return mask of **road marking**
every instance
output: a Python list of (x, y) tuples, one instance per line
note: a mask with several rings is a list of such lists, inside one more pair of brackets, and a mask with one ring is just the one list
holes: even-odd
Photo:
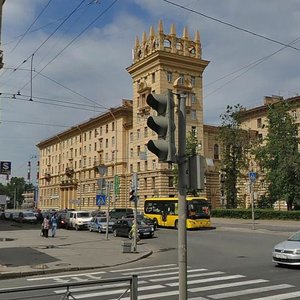
[[(27, 281), (35, 281), (44, 280), (60, 278), (64, 278), (71, 277), (75, 275), (76, 277), (89, 275), (93, 275), (104, 274), (108, 272), (102, 271), (100, 272), (87, 273), (77, 274), (62, 275), (56, 276), (43, 277), (31, 278), (27, 278)], [(98, 277), (98, 279), (100, 278), (102, 277)]]
[(276, 285), (263, 287), (259, 288), (249, 289), (239, 291), (223, 293), (219, 294), (209, 295), (210, 298), (215, 299), (221, 299), (245, 295), (253, 294), (262, 292), (271, 291), (288, 288), (295, 287), (292, 285), (286, 284), (282, 284), (280, 285)]
[[(247, 277), (243, 275), (231, 275), (229, 276), (224, 276), (209, 278), (197, 280), (192, 280), (190, 281), (188, 280), (187, 284), (194, 284), (210, 282), (226, 280), (241, 278)], [(166, 284), (167, 286), (174, 287), (179, 285), (179, 283), (177, 282), (175, 283), (170, 283)]]
[(137, 271), (125, 272), (123, 273), (122, 271), (122, 275), (127, 275), (138, 274), (136, 275), (142, 274), (146, 274), (155, 272), (164, 271), (174, 270), (178, 270), (178, 269), (177, 265), (176, 267), (165, 268), (161, 269), (150, 270), (144, 271)]
[(132, 271), (136, 270), (153, 269), (161, 268), (165, 267), (178, 266), (175, 264), (168, 264), (164, 265), (151, 266), (147, 267), (140, 267), (127, 269), (115, 270), (110, 271), (111, 273), (120, 272)]
[[(210, 272), (198, 274), (188, 274), (188, 278), (201, 277), (205, 276), (218, 275), (224, 274), (224, 272), (218, 271), (214, 272)], [(179, 278), (178, 276), (172, 276), (174, 277), (170, 277), (161, 279), (161, 278), (156, 279), (152, 279), (149, 281), (154, 282), (167, 281), (171, 280), (175, 280)]]
[(252, 280), (237, 282), (222, 284), (210, 286), (200, 287), (188, 289), (188, 291), (193, 292), (198, 292), (210, 290), (220, 289), (230, 287), (234, 287), (238, 286), (254, 284), (259, 283), (264, 283), (269, 282), (269, 280), (259, 279), (255, 280)]
[[(174, 275), (180, 273), (177, 271), (175, 272), (162, 273), (158, 274), (150, 274), (138, 276), (138, 278), (145, 278), (156, 277), (160, 277), (168, 275)], [(187, 272), (189, 273), (201, 271), (207, 271), (207, 269), (196, 269), (194, 270), (188, 270)]]
[(277, 300), (290, 299), (300, 297), (300, 293), (298, 290), (297, 292), (293, 292), (289, 293), (281, 294), (278, 295), (265, 297), (252, 299), (253, 300)]

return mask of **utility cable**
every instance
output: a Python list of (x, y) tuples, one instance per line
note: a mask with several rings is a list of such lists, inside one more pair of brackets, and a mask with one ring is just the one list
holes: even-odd
[(261, 38), (269, 41), (275, 43), (279, 44), (286, 47), (291, 48), (295, 50), (300, 50), (300, 48), (297, 48), (274, 39), (268, 37), (249, 30), (229, 23), (213, 17), (207, 15), (198, 11), (191, 9), (188, 8), (184, 6), (173, 2), (168, 0), (161, 0), (167, 3), (180, 8), (191, 12), (195, 14), (200, 15), (204, 17), (222, 24), (233, 28)]
[[(38, 74), (37, 74), (32, 78), (34, 78), (47, 67), (50, 64), (60, 55), (76, 40), (86, 31), (100, 18), (116, 4), (119, 0), (115, 0), (102, 12), (91, 22), (76, 36), (59, 52), (54, 56), (52, 60), (51, 60), (39, 71), (37, 71)], [(28, 81), (20, 90), (24, 89), (31, 81)]]
[(10, 52), (11, 54), (14, 51), (23, 39), (32, 27), (40, 17), (48, 7), (52, 1), (53, 0), (49, 0), (48, 2), (39, 14), (31, 24), (25, 32), (25, 33), (21, 35), (21, 37), (18, 41), (17, 43)]

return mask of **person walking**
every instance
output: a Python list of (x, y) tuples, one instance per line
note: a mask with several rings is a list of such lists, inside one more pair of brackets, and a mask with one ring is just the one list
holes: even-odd
[(58, 223), (58, 219), (56, 213), (54, 213), (51, 218), (50, 220), (51, 228), (51, 233), (53, 238), (55, 237), (57, 229)]
[(49, 229), (50, 227), (50, 223), (49, 219), (50, 219), (48, 215), (44, 218), (42, 225), (43, 231), (43, 236), (47, 238), (48, 238)]

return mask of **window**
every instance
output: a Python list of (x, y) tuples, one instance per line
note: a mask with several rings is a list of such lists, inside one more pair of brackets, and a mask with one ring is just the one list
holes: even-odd
[(154, 159), (152, 162), (152, 170), (156, 170), (156, 162)]
[(171, 46), (171, 42), (167, 39), (165, 39), (164, 42), (164, 47), (166, 48), (170, 48)]
[(168, 179), (168, 185), (169, 183), (168, 187), (174, 187), (174, 180), (173, 176), (170, 176)]
[(170, 84), (173, 80), (172, 79), (172, 72), (167, 72), (167, 80)]
[(191, 131), (192, 134), (195, 138), (197, 135), (197, 128), (194, 126), (192, 126)]
[(220, 145), (216, 144), (214, 146), (214, 159), (219, 159), (219, 146)]
[(151, 79), (152, 77), (152, 83), (155, 83), (155, 73), (152, 73)]
[(148, 127), (145, 127), (144, 130), (144, 137), (146, 138), (148, 135)]
[(191, 94), (191, 104), (196, 104), (196, 98), (195, 94)]
[(133, 149), (132, 147), (130, 150), (130, 158), (133, 158), (133, 153), (134, 155)]
[(137, 146), (137, 155), (139, 158), (140, 152), (140, 146)]
[(179, 74), (179, 79), (180, 77), (179, 84), (183, 85), (184, 83), (184, 74)]
[(154, 189), (155, 189), (155, 177), (152, 177), (151, 188)]
[(99, 139), (99, 143), (100, 151), (103, 147), (103, 138)]
[(191, 118), (192, 120), (196, 120), (196, 110), (191, 110)]
[(112, 137), (112, 146), (116, 145), (115, 144), (115, 137)]
[(257, 120), (257, 128), (261, 128), (262, 126), (262, 120), (263, 119), (259, 118)]
[(95, 141), (94, 146), (94, 151), (98, 150), (97, 149), (97, 143)]
[(102, 125), (100, 128), (100, 135), (102, 135)]
[(116, 130), (115, 129), (115, 124), (116, 123), (112, 122), (112, 131)]
[(105, 147), (108, 148), (108, 139), (106, 139), (105, 143)]
[(108, 124), (106, 124), (106, 132), (107, 134), (109, 129), (108, 128)]
[(132, 143), (133, 139), (133, 132), (131, 132), (130, 135), (130, 140)]
[(144, 187), (142, 188), (147, 189), (147, 178), (144, 178)]
[(139, 140), (141, 138), (140, 133), (140, 129), (138, 129), (137, 132), (137, 139)]
[(146, 160), (144, 163), (144, 171), (148, 171), (148, 163)]
[(262, 142), (263, 140), (263, 134), (258, 134), (258, 138), (259, 142)]
[(89, 139), (93, 138), (92, 137), (92, 131), (89, 131)]
[(195, 87), (195, 76), (191, 76), (191, 83), (192, 87)]
[(137, 171), (140, 172), (141, 170), (140, 166), (140, 162), (138, 162), (137, 165)]

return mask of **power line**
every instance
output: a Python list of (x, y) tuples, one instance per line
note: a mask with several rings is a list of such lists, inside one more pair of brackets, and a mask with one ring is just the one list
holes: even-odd
[[(285, 47), (282, 47), (276, 51), (251, 63), (241, 68), (240, 69), (230, 73), (230, 74), (224, 76), (209, 84), (208, 85), (215, 83), (220, 80), (239, 72), (243, 70), (243, 69), (247, 69), (245, 71), (239, 74), (216, 89), (206, 95), (205, 98), (206, 98), (222, 88), (231, 82), (240, 77), (246, 73), (260, 64), (264, 62), (273, 56), (277, 54), (283, 50), (287, 48), (287, 46), (283, 46)], [(290, 45), (294, 44), (300, 40), (300, 37), (297, 38), (288, 44)]]
[(14, 51), (23, 39), (32, 27), (40, 17), (48, 7), (49, 5), (52, 1), (53, 0), (49, 0), (48, 2), (36, 18), (31, 24), (25, 32), (25, 33), (21, 35), (21, 37), (18, 41), (17, 43), (11, 51), (11, 53)]
[(38, 125), (49, 126), (58, 127), (62, 127), (66, 128), (67, 127), (71, 127), (71, 125), (62, 125), (56, 124), (42, 123), (34, 122), (30, 122), (15, 120), (2, 120), (0, 123), (0, 124), (3, 123), (14, 123), (23, 124)]
[(269, 41), (275, 43), (279, 44), (286, 47), (294, 49), (299, 51), (300, 49), (271, 38), (268, 37), (238, 26), (232, 24), (221, 20), (210, 16), (195, 10), (191, 9), (168, 0), (161, 0), (172, 5), (191, 12), (217, 22), (222, 24), (233, 28), (247, 33), (261, 38)]
[[(76, 40), (86, 31), (99, 19), (116, 4), (119, 0), (114, 0), (112, 3), (91, 22), (76, 36), (60, 51), (55, 55), (53, 59), (48, 62), (41, 70), (37, 72), (38, 74), (42, 71), (50, 64), (60, 55)], [(30, 82), (29, 80), (20, 90), (24, 89)], [(37, 75), (37, 74), (33, 77), (35, 78)]]

